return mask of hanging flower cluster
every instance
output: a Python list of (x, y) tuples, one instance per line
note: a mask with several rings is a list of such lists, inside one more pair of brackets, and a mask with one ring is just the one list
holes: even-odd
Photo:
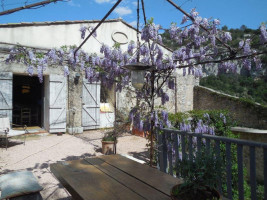
[[(250, 71), (252, 62), (256, 63), (256, 68), (260, 70), (261, 66), (260, 59), (254, 54), (252, 53), (256, 53), (250, 46), (251, 41), (248, 39), (244, 41), (240, 41), (239, 49), (230, 47), (229, 42), (233, 40), (230, 32), (225, 32), (219, 29), (220, 21), (217, 19), (212, 20), (210, 19), (200, 17), (198, 13), (195, 9), (192, 9), (190, 13), (190, 17), (184, 15), (181, 24), (183, 24), (189, 20), (193, 23), (183, 27), (179, 27), (174, 23), (171, 24), (169, 31), (170, 37), (181, 46), (173, 53), (173, 59), (181, 65), (188, 67), (188, 71), (184, 70), (183, 73), (184, 75), (189, 74), (193, 74), (197, 71), (197, 76), (201, 76), (202, 74), (200, 62), (202, 65), (206, 63), (209, 64), (215, 61), (216, 56), (222, 58), (220, 62), (219, 69), (220, 71), (229, 72), (237, 72), (237, 65), (241, 64)], [(266, 43), (267, 39), (267, 34), (265, 25), (261, 25), (260, 29), (261, 33), (260, 37), (262, 44)], [(243, 55), (248, 56), (241, 59), (240, 63), (232, 61), (239, 56), (237, 55)]]

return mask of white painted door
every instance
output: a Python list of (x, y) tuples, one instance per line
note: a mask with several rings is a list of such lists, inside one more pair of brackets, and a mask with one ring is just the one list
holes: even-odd
[(12, 93), (13, 87), (13, 73), (11, 72), (0, 72), (0, 116), (5, 116), (9, 117), (11, 124), (12, 122), (12, 115), (13, 101), (12, 103), (13, 97)]
[(95, 129), (99, 127), (100, 123), (100, 82), (89, 83), (86, 79), (83, 80), (83, 84), (82, 107), (82, 125), (84, 130)]
[(66, 132), (66, 104), (67, 96), (66, 79), (64, 76), (60, 75), (50, 75), (49, 78), (49, 131), (50, 133), (57, 132)]

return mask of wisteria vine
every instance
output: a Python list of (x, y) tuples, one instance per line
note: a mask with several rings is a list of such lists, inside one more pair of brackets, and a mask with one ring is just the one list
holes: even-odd
[[(200, 78), (203, 74), (202, 69), (204, 65), (212, 63), (219, 63), (218, 67), (220, 71), (231, 72), (236, 72), (239, 64), (250, 70), (253, 63), (257, 69), (261, 69), (261, 64), (259, 56), (263, 52), (258, 52), (250, 47), (251, 39), (241, 40), (237, 49), (232, 47), (228, 44), (232, 39), (231, 33), (220, 30), (220, 21), (216, 19), (201, 18), (196, 10), (192, 9), (189, 15), (184, 15), (181, 24), (184, 27), (178, 27), (176, 23), (172, 23), (168, 30), (172, 40), (179, 44), (179, 48), (172, 52), (172, 55), (163, 55), (162, 39), (159, 33), (160, 25), (155, 25), (152, 19), (143, 27), (141, 33), (142, 44), (138, 50), (138, 45), (133, 41), (129, 42), (127, 51), (123, 52), (117, 43), (112, 48), (103, 43), (98, 53), (89, 54), (82, 50), (80, 50), (73, 56), (76, 49), (75, 45), (70, 47), (65, 46), (58, 49), (52, 49), (45, 52), (41, 50), (23, 47), (19, 46), (12, 49), (6, 61), (7, 63), (18, 62), (26, 65), (29, 75), (33, 76), (36, 70), (41, 83), (43, 80), (43, 74), (48, 66), (61, 66), (65, 76), (69, 76), (70, 70), (80, 70), (90, 82), (101, 81), (105, 86), (111, 88), (116, 82), (116, 91), (122, 91), (122, 88), (130, 88), (130, 72), (122, 67), (127, 64), (137, 62), (137, 51), (140, 56), (140, 62), (153, 66), (153, 70), (146, 72), (144, 87), (140, 90), (136, 90), (136, 94), (139, 104), (132, 109), (129, 117), (135, 127), (146, 132), (150, 132), (155, 127), (170, 127), (171, 125), (168, 119), (168, 113), (164, 110), (154, 110), (154, 100), (160, 97), (163, 107), (170, 99), (164, 87), (172, 90), (175, 89), (173, 80), (171, 76), (176, 69), (183, 69), (183, 75), (193, 75)], [(262, 45), (267, 45), (267, 36), (266, 27), (263, 23), (260, 27), (260, 40)], [(88, 32), (92, 31), (93, 27), (82, 27), (80, 31), (83, 40)], [(200, 121), (199, 126), (195, 131), (203, 132), (203, 129), (208, 130), (212, 133), (212, 129), (208, 127), (203, 127)], [(184, 130), (191, 129), (185, 124), (181, 124)], [(97, 37), (95, 32), (93, 37)]]

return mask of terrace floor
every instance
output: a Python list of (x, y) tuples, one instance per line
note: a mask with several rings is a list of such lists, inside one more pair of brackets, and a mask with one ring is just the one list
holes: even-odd
[[(27, 136), (25, 147), (20, 139), (13, 139), (9, 140), (9, 146), (7, 150), (2, 145), (0, 149), (0, 175), (13, 171), (24, 170), (32, 171), (40, 184), (44, 188), (41, 192), (43, 199), (60, 200), (64, 200), (71, 199), (71, 197), (67, 191), (60, 184), (50, 171), (49, 165), (58, 161), (66, 161), (95, 156), (102, 155), (101, 150), (101, 139), (104, 134), (104, 130), (96, 130), (92, 131), (87, 131), (82, 134), (76, 135), (75, 136), (66, 134), (59, 136), (52, 134), (48, 134)], [(146, 144), (146, 139), (141, 137), (135, 136), (129, 134), (125, 134), (118, 139), (117, 152), (119, 154), (126, 154), (142, 160), (147, 161), (148, 156)]]

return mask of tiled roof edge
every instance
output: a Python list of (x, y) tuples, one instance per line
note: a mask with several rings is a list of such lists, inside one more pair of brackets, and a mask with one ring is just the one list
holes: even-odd
[[(0, 24), (0, 26), (1, 28), (10, 27), (30, 26), (38, 26), (55, 25), (73, 24), (86, 23), (97, 23), (101, 21), (99, 20), (76, 20), (74, 21), (54, 21), (36, 22), (28, 22), (12, 23)], [(115, 22), (120, 22), (120, 21), (126, 24), (127, 24), (127, 23), (122, 20), (123, 19), (117, 18), (119, 19), (109, 19), (104, 21), (104, 23)], [(128, 24), (130, 27), (131, 25)]]

